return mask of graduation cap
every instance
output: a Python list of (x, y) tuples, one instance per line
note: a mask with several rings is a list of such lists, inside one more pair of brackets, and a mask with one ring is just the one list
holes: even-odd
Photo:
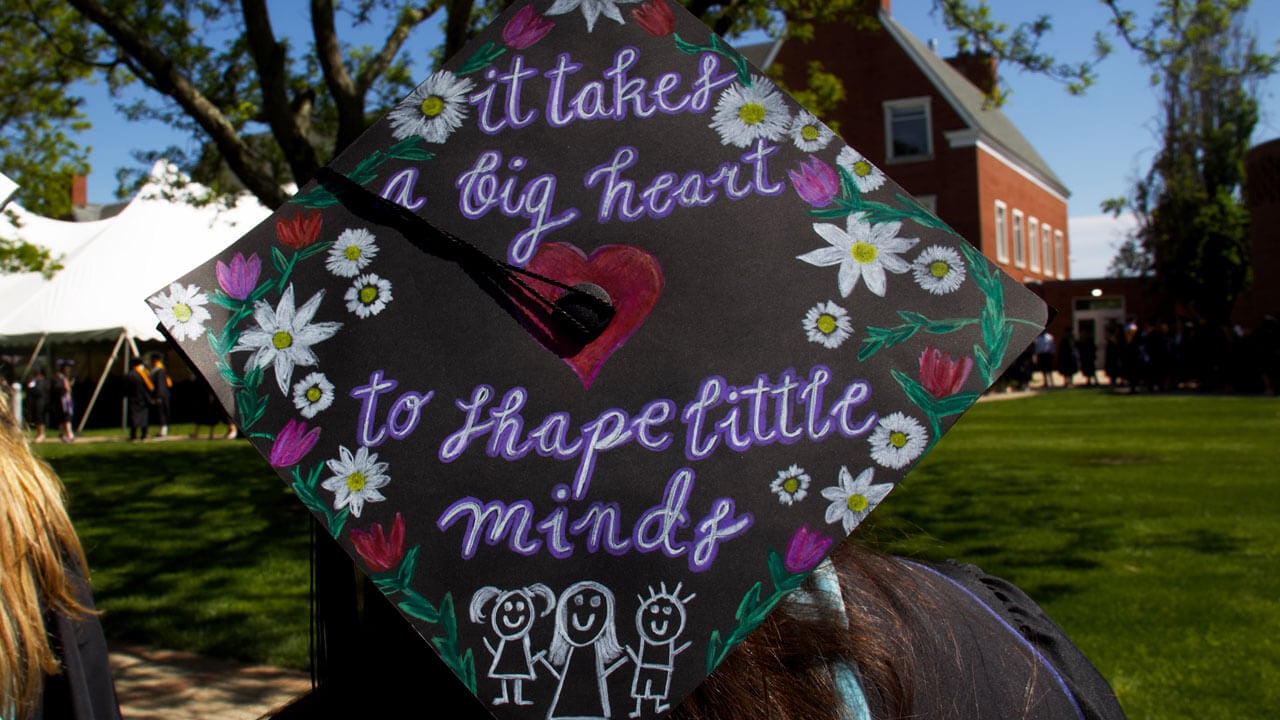
[(660, 0), (554, 0), (517, 3), (381, 119), (281, 209), (231, 247), (150, 297), (163, 326), (282, 479), (465, 685), (498, 717), (659, 717), (692, 691), (896, 484), (1040, 329), (1044, 307), (682, 8)]

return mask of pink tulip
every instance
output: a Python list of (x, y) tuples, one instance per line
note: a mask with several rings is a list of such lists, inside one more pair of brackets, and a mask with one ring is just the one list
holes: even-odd
[(532, 5), (528, 5), (514, 14), (504, 27), (501, 35), (504, 43), (509, 47), (515, 50), (522, 50), (536, 43), (549, 33), (554, 26), (552, 22), (548, 21), (542, 16), (534, 12)]
[(833, 543), (833, 538), (819, 532), (812, 531), (806, 526), (801, 526), (795, 532), (788, 545), (784, 561), (784, 567), (792, 574), (809, 571), (821, 561)]
[(972, 357), (965, 355), (954, 361), (950, 355), (932, 347), (926, 347), (920, 358), (920, 377), (922, 386), (936, 398), (940, 399), (956, 394), (962, 388), (974, 365)]
[(261, 269), (261, 261), (257, 254), (252, 254), (247, 261), (242, 253), (236, 253), (229, 266), (218, 260), (215, 265), (216, 274), (219, 285), (228, 296), (243, 301), (255, 288)]
[(285, 425), (274, 440), (269, 456), (269, 462), (272, 467), (287, 467), (297, 464), (315, 445), (318, 441), (321, 428), (317, 427), (309, 430), (305, 422), (295, 419), (291, 419)]
[(382, 525), (375, 523), (368, 530), (352, 529), (350, 535), (353, 544), (357, 552), (365, 561), (371, 571), (375, 573), (383, 573), (396, 569), (403, 557), (403, 552), (405, 529), (402, 513), (396, 513), (393, 520), (389, 537), (385, 535)]
[(823, 207), (830, 204), (839, 191), (840, 185), (838, 176), (831, 167), (815, 156), (810, 156), (809, 161), (801, 163), (798, 170), (788, 170), (792, 185), (801, 198), (814, 207)]

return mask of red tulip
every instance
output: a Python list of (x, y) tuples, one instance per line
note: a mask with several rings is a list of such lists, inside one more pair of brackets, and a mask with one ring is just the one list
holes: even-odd
[(358, 553), (365, 561), (371, 571), (375, 573), (381, 573), (393, 570), (398, 566), (403, 556), (404, 536), (405, 532), (402, 514), (397, 512), (392, 523), (390, 537), (385, 536), (382, 524), (373, 524), (368, 531), (352, 528), (350, 535), (353, 544)]
[(965, 355), (954, 361), (950, 355), (932, 347), (926, 347), (920, 358), (920, 372), (921, 384), (930, 394), (939, 399), (956, 394), (965, 383), (974, 365), (972, 357)]
[(269, 462), (272, 467), (288, 467), (296, 464), (318, 443), (321, 427), (309, 429), (305, 423), (295, 418), (288, 421), (275, 438), (269, 456)]
[(501, 35), (504, 43), (509, 47), (515, 50), (522, 50), (536, 43), (549, 33), (554, 26), (552, 22), (548, 21), (542, 16), (534, 12), (532, 5), (528, 5), (514, 14), (504, 27)]
[(281, 217), (277, 219), (276, 227), (278, 237), (281, 243), (290, 248), (297, 250), (312, 244), (318, 237), (322, 222), (322, 213), (318, 210), (305, 213), (299, 213), (288, 219)]
[(810, 156), (809, 161), (801, 163), (798, 170), (787, 170), (795, 191), (807, 202), (814, 207), (823, 207), (830, 204), (840, 189), (839, 179), (834, 169), (815, 156)]
[(784, 561), (784, 566), (788, 572), (794, 574), (810, 570), (822, 560), (833, 543), (833, 539), (825, 534), (812, 531), (806, 526), (801, 526), (795, 532), (788, 545)]
[(652, 36), (661, 37), (671, 34), (674, 30), (675, 22), (674, 14), (666, 0), (649, 0), (642, 5), (632, 10), (632, 15), (640, 26)]

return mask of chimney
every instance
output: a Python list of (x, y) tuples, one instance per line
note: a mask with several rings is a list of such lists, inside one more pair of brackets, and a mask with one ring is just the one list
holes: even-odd
[(994, 55), (987, 52), (963, 52), (945, 60), (985, 94), (991, 95), (996, 88), (998, 75), (997, 68), (997, 60)]
[(73, 207), (83, 207), (88, 205), (87, 198), (87, 176), (76, 174), (71, 176), (70, 195), (71, 203)]

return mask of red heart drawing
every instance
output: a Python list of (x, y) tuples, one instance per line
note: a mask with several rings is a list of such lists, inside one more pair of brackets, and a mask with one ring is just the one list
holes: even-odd
[[(604, 289), (611, 298), (615, 314), (603, 333), (571, 355), (557, 352), (579, 377), (585, 388), (589, 388), (605, 361), (628, 340), (646, 319), (657, 302), (665, 283), (661, 267), (654, 256), (636, 247), (627, 245), (609, 245), (598, 248), (588, 256), (576, 246), (564, 243), (547, 243), (542, 245), (526, 267), (528, 271), (557, 281), (570, 287), (583, 283), (593, 283)], [(562, 289), (534, 281), (552, 302), (566, 292)], [(555, 353), (555, 348), (536, 332), (536, 338)]]

